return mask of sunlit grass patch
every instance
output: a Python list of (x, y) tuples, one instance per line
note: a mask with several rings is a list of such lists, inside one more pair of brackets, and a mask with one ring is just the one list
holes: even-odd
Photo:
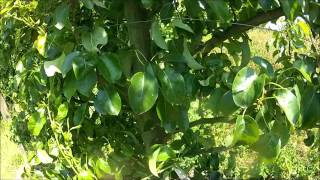
[(10, 130), (11, 126), (11, 122), (9, 121), (4, 121), (0, 120), (0, 126), (1, 142), (0, 167), (1, 165), (0, 179), (7, 180), (15, 179), (17, 175), (17, 171), (20, 167), (20, 166), (24, 164), (24, 157), (22, 153), (22, 151), (18, 145), (13, 142), (10, 138), (11, 138), (11, 132)]

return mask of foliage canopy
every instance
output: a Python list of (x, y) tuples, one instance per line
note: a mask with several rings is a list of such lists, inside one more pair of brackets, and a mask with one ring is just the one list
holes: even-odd
[[(201, 179), (215, 176), (219, 168), (218, 153), (243, 145), (258, 152), (262, 159), (269, 161), (276, 159), (291, 133), (295, 131), (309, 131), (320, 126), (320, 71), (319, 46), (316, 39), (319, 35), (320, 15), (320, 2), (316, 0), (133, 0), (67, 0), (63, 1), (27, 0), (0, 0), (0, 31), (1, 89), (14, 104), (17, 140), (23, 144), (28, 152), (30, 166), (25, 169), (25, 177), (61, 179), (98, 179), (112, 177), (119, 179), (147, 179), (172, 177), (183, 179), (192, 166), (194, 170), (193, 178)], [(274, 40), (272, 44), (276, 49), (273, 54), (279, 68), (274, 68), (268, 60), (258, 56), (252, 57), (246, 30), (275, 19), (285, 15), (286, 26), (280, 32), (274, 32)], [(230, 123), (234, 129), (224, 146), (206, 146), (199, 140), (211, 132), (199, 134), (199, 130), (213, 123)], [(200, 114), (200, 119), (191, 121), (188, 113), (190, 102), (198, 101), (205, 113)], [(195, 156), (196, 162), (191, 166), (185, 166), (184, 159)], [(304, 40), (310, 41), (312, 51), (304, 53), (301, 49), (307, 46)], [(319, 145), (319, 137), (308, 143), (311, 147)]]

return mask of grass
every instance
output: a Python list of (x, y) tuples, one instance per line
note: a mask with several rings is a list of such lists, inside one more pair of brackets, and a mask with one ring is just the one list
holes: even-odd
[(306, 179), (319, 180), (320, 164), (320, 155), (317, 149), (311, 148), (305, 145), (303, 141), (304, 137), (303, 134), (293, 134), (290, 139), (288, 143), (281, 151), (279, 156), (276, 161), (268, 164), (261, 162), (258, 158), (257, 154), (249, 149), (241, 148), (238, 149), (238, 154), (236, 155), (236, 159), (237, 167), (232, 171), (239, 177), (246, 179), (253, 177), (261, 176), (266, 177), (270, 176), (276, 179)]
[[(272, 56), (272, 52), (274, 51), (274, 47), (272, 46), (271, 46), (273, 35), (271, 31), (259, 29), (254, 29), (249, 31), (248, 32), (248, 36), (250, 37), (251, 41), (250, 40), (250, 45), (252, 56), (259, 56), (264, 58), (268, 60), (273, 63), (274, 62), (277, 60)], [(266, 46), (266, 44), (270, 44), (270, 49), (268, 52), (268, 48)]]
[(10, 129), (11, 127), (11, 123), (10, 121), (6, 121), (0, 120), (0, 125), (1, 143), (0, 150), (1, 148), (0, 161), (0, 169), (1, 167), (0, 178), (2, 180), (9, 180), (16, 179), (17, 171), (22, 164), (24, 164), (24, 157), (22, 151), (17, 144), (16, 144), (12, 141), (11, 140), (11, 133)]

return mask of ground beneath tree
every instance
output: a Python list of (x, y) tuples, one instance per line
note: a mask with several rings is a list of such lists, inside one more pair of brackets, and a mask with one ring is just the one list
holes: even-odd
[(5, 121), (1, 120), (0, 123), (0, 133), (1, 137), (0, 142), (0, 178), (1, 180), (5, 180), (20, 179), (19, 177), (23, 171), (23, 165), (26, 161), (26, 158), (24, 154), (25, 154), (22, 148), (11, 140), (11, 134), (10, 130), (11, 126), (11, 122), (9, 121)]

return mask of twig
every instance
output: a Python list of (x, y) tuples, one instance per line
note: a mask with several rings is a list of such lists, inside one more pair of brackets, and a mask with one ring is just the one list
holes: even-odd
[(217, 34), (212, 36), (212, 38), (204, 44), (199, 47), (194, 51), (197, 52), (202, 50), (203, 55), (204, 54), (208, 54), (216, 45), (221, 43), (227, 39), (235, 35), (240, 34), (259, 25), (278, 18), (282, 16), (283, 12), (281, 8), (277, 8), (277, 9), (263, 13), (259, 14), (253, 18), (245, 22), (238, 22), (232, 23), (233, 25), (222, 34), (220, 35)]

